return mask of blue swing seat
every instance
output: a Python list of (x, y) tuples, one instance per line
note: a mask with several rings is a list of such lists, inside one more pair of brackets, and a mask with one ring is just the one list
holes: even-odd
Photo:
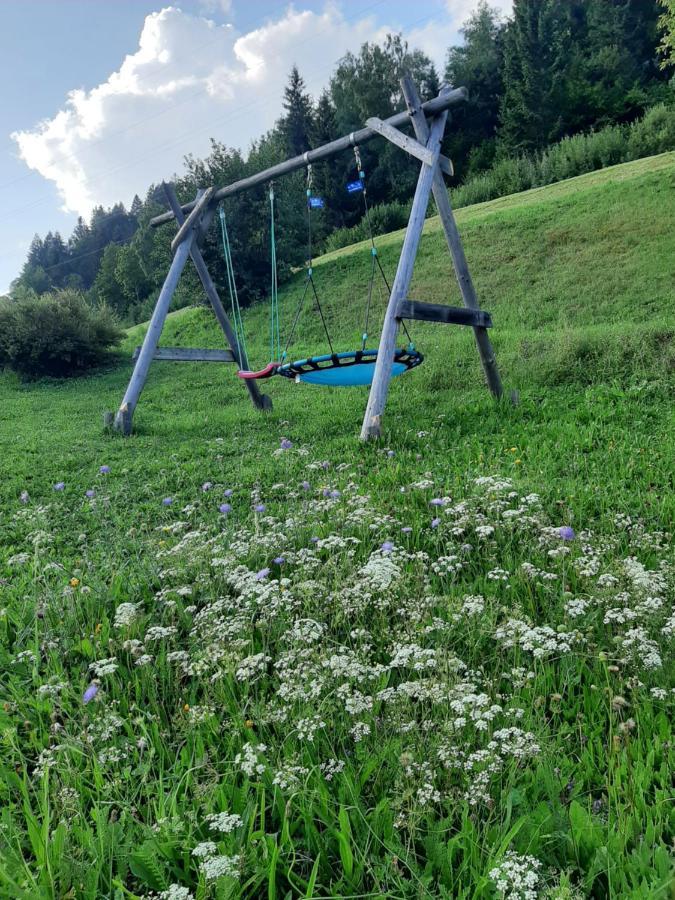
[[(302, 382), (325, 386), (345, 387), (371, 385), (373, 379), (378, 350), (373, 349), (356, 350), (307, 358), (284, 364), (277, 369), (276, 374)], [(392, 376), (399, 376), (422, 363), (424, 358), (420, 352), (409, 346), (405, 349), (400, 348), (395, 351), (392, 366)]]

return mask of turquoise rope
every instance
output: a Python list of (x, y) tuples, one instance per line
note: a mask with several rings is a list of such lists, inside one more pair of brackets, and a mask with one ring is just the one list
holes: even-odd
[(269, 195), (270, 207), (270, 246), (271, 268), (271, 309), (270, 332), (270, 362), (281, 361), (279, 309), (275, 227), (274, 192), (273, 185), (270, 185)]
[(246, 346), (245, 335), (234, 274), (230, 242), (224, 211), (221, 205), (219, 210), (224, 257), (225, 259), (232, 314), (233, 321), (236, 339), (245, 360), (248, 361), (248, 354)]

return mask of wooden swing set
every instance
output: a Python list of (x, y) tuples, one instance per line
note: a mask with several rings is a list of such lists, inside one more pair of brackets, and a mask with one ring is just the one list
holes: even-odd
[[(200, 190), (194, 201), (181, 206), (171, 184), (163, 184), (170, 210), (150, 221), (153, 228), (174, 220), (179, 227), (171, 245), (173, 258), (156, 303), (142, 346), (134, 351), (135, 366), (117, 414), (107, 413), (104, 421), (126, 436), (131, 433), (133, 415), (153, 360), (234, 362), (254, 405), (261, 410), (271, 409), (271, 400), (259, 390), (258, 380), (279, 375), (310, 383), (339, 386), (371, 385), (361, 432), (361, 440), (375, 439), (381, 435), (381, 422), (391, 378), (418, 366), (424, 359), (410, 341), (406, 348), (396, 348), (397, 333), (408, 319), (472, 327), (489, 390), (498, 399), (503, 391), (488, 331), (492, 324), (489, 314), (480, 309), (442, 174), (452, 175), (452, 163), (439, 152), (451, 106), (467, 101), (467, 89), (443, 86), (437, 97), (422, 105), (415, 84), (408, 74), (400, 81), (408, 109), (385, 120), (369, 118), (365, 128), (224, 187)], [(389, 290), (371, 233), (372, 265), (365, 324), (361, 349), (335, 353), (313, 278), (311, 258), (311, 209), (322, 202), (312, 196), (311, 165), (353, 148), (360, 181), (348, 186), (363, 193), (366, 219), (370, 228), (364, 174), (357, 147), (380, 135), (422, 163), (393, 284)], [(225, 219), (221, 210), (221, 223), (233, 315), (230, 321), (198, 246), (212, 222), (217, 207), (223, 200), (262, 184), (270, 184), (272, 274), (271, 357), (269, 364), (259, 371), (250, 371), (239, 310)], [(275, 260), (273, 179), (304, 168), (308, 171), (307, 212), (309, 227), (309, 255), (304, 290), (285, 351), (280, 350)], [(170, 303), (188, 258), (192, 260), (228, 345), (226, 350), (157, 348)], [(429, 200), (432, 192), (446, 238), (464, 307), (454, 307), (411, 300), (408, 294)], [(321, 317), (331, 353), (287, 362), (287, 353), (306, 295), (313, 297)], [(388, 301), (377, 349), (367, 349), (367, 325), (374, 280), (378, 267), (387, 288)], [(411, 122), (415, 139), (398, 129)]]

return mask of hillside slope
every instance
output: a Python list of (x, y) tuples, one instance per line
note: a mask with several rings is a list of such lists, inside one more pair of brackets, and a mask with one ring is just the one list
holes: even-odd
[[(129, 355), (143, 328), (133, 329), (119, 363), (86, 379), (21, 385), (9, 374), (0, 375), (0, 728), (0, 895), (22, 900), (164, 897), (346, 897), (488, 899), (512, 886), (510, 896), (664, 898), (672, 885), (673, 666), (675, 562), (672, 557), (675, 438), (673, 392), (675, 154), (667, 154), (459, 212), (458, 219), (480, 299), (494, 317), (493, 340), (506, 389), (520, 389), (521, 404), (495, 403), (484, 388), (471, 333), (438, 325), (413, 329), (426, 363), (392, 385), (381, 444), (356, 441), (368, 391), (322, 389), (274, 378), (264, 386), (275, 402), (271, 414), (256, 413), (231, 365), (155, 363), (136, 413), (134, 435), (127, 440), (102, 431), (102, 411), (118, 406), (131, 371)], [(339, 348), (358, 342), (369, 257), (363, 244), (317, 260), (314, 273)], [(458, 302), (437, 222), (428, 221), (411, 296), (432, 301)], [(209, 310), (199, 308), (171, 315), (163, 344), (223, 346)], [(268, 313), (262, 303), (245, 316), (252, 360), (265, 363)], [(296, 353), (324, 348), (316, 314), (302, 318)], [(303, 285), (301, 275), (284, 288), (281, 303), (287, 322)], [(384, 267), (393, 271), (401, 234), (379, 240)]]

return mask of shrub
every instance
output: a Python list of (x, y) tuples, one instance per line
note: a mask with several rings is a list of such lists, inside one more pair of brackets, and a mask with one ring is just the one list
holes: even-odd
[(110, 311), (105, 307), (93, 307), (88, 304), (82, 294), (72, 289), (41, 295), (25, 295), (16, 299), (4, 298), (0, 300), (0, 365), (9, 366), (25, 378), (45, 375), (61, 377), (80, 373), (98, 364), (104, 359), (107, 350), (121, 341), (123, 333)]
[[(370, 216), (372, 231), (374, 235), (384, 234), (405, 227), (409, 216), (411, 203), (394, 202), (376, 205), (370, 211)], [(364, 217), (356, 226), (337, 229), (329, 235), (326, 242), (325, 251), (329, 252), (369, 238), (368, 227)]]
[(499, 160), (488, 170), (468, 179), (465, 183), (451, 191), (453, 205), (457, 208), (494, 199), (509, 194), (549, 184), (602, 168), (675, 149), (675, 107), (659, 104), (650, 109), (642, 119), (627, 125), (611, 125), (594, 132), (566, 137), (543, 152), (533, 155)]

